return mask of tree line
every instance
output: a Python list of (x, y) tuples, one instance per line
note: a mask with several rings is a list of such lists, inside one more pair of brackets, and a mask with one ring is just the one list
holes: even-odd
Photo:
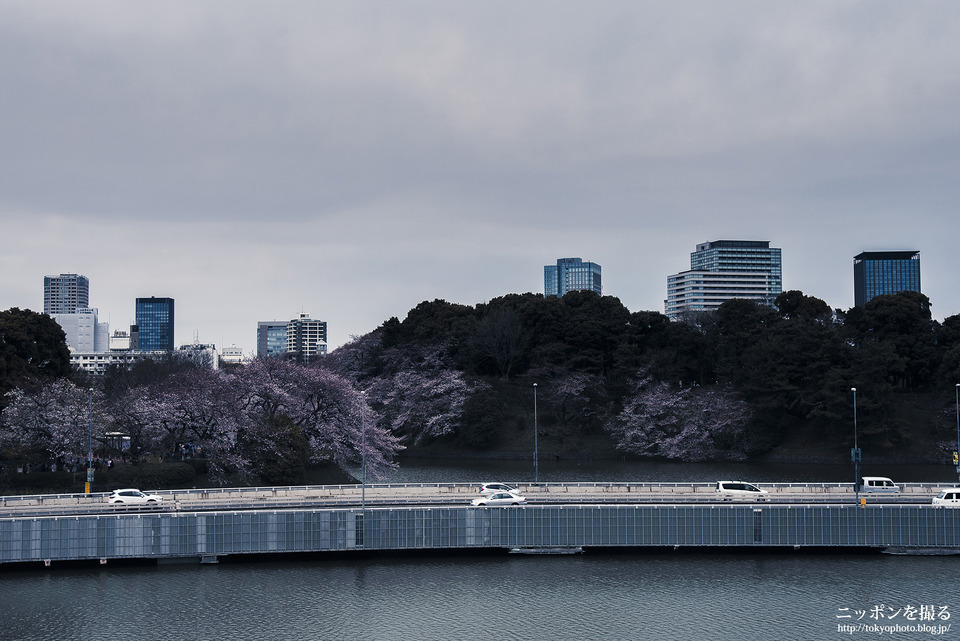
[(772, 307), (741, 299), (727, 301), (715, 312), (692, 313), (675, 322), (655, 311), (630, 312), (617, 298), (577, 291), (558, 298), (532, 294), (507, 295), (472, 307), (439, 300), (422, 302), (401, 321), (392, 317), (372, 333), (334, 351), (325, 362), (348, 378), (372, 386), (389, 385), (399, 371), (415, 372), (417, 355), (429, 351), (436, 380), (457, 376), (465, 393), (446, 432), (423, 432), (424, 420), (395, 421), (390, 428), (408, 445), (441, 440), (451, 447), (496, 448), (524, 446), (531, 437), (531, 385), (536, 382), (541, 422), (551, 448), (571, 452), (609, 440), (610, 445), (625, 453), (681, 460), (744, 460), (786, 448), (828, 458), (837, 456), (850, 446), (854, 409), (851, 388), (856, 388), (860, 436), (873, 455), (939, 460), (955, 445), (954, 384), (960, 380), (960, 316), (934, 321), (928, 297), (915, 291), (877, 297), (861, 308), (831, 309), (824, 301), (797, 291), (783, 292)]
[(573, 291), (562, 298), (513, 293), (472, 307), (438, 300), (419, 303), (402, 321), (395, 317), (309, 365), (267, 358), (217, 371), (172, 357), (164, 362), (146, 361), (93, 378), (71, 369), (62, 330), (47, 315), (15, 309), (0, 313), (0, 459), (59, 461), (86, 457), (91, 423), (101, 449), (110, 443), (108, 431), (129, 437), (124, 457), (200, 457), (215, 478), (237, 482), (296, 483), (308, 466), (327, 461), (344, 468), (355, 467), (365, 454), (370, 473), (387, 468), (402, 450), (456, 455), (531, 451), (534, 394), (541, 450), (568, 457), (599, 450), (685, 461), (746, 460), (786, 450), (802, 455), (840, 457), (849, 451), (854, 409), (851, 388), (855, 388), (863, 455), (944, 461), (955, 446), (954, 397), (960, 376), (960, 316), (933, 321), (927, 296), (913, 292), (878, 297), (863, 307), (841, 311), (799, 291), (787, 291), (770, 308), (745, 300), (730, 300), (714, 312), (693, 314), (675, 322), (653, 311), (630, 312), (617, 298)]

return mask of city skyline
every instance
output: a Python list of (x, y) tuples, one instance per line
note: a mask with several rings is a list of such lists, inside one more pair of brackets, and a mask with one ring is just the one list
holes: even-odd
[(749, 2), (668, 4), (640, 2), (460, 5), (436, 2), (382, 6), (291, 3), (276, 7), (240, 0), (225, 7), (172, 0), (159, 6), (101, 0), (92, 6), (57, 1), (5, 5), (0, 39), (17, 54), (0, 58), (6, 100), (0, 101), (0, 137), (4, 142), (0, 188), (0, 308), (43, 309), (39, 281), (46, 274), (77, 273), (90, 278), (90, 303), (113, 329), (135, 324), (134, 299), (156, 293), (176, 299), (176, 345), (198, 341), (254, 352), (257, 321), (308, 312), (328, 322), (330, 351), (428, 299), (474, 305), (508, 293), (542, 292), (542, 267), (560, 256), (582, 256), (603, 266), (603, 291), (633, 310), (663, 311), (666, 277), (682, 269), (691, 245), (716, 238), (764, 238), (783, 250), (783, 290), (800, 290), (843, 310), (854, 306), (852, 258), (862, 252), (916, 248), (923, 253), (923, 287), (937, 319), (960, 313), (960, 254), (954, 250), (955, 209), (960, 199), (960, 49), (960, 6), (886, 2), (774, 4)]

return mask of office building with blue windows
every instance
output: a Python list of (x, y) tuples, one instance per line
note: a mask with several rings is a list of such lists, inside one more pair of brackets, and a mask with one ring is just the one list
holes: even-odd
[(174, 298), (136, 298), (136, 323), (138, 327), (139, 345), (141, 351), (174, 351)]
[(727, 301), (736, 298), (752, 300), (770, 307), (782, 292), (782, 270), (781, 249), (770, 247), (770, 241), (736, 240), (719, 240), (698, 244), (690, 257), (691, 270), (667, 276), (667, 297), (665, 301), (665, 314), (672, 319), (677, 319), (688, 313), (714, 311)]
[(309, 363), (326, 354), (327, 350), (327, 322), (311, 319), (307, 313), (301, 313), (298, 317), (289, 321), (259, 321), (257, 331), (257, 355), (261, 357), (275, 357), (287, 359), (302, 363)]
[(876, 296), (897, 293), (903, 291), (921, 292), (920, 269), (920, 251), (887, 251), (863, 252), (854, 257), (854, 305), (860, 308)]
[(601, 266), (591, 262), (583, 262), (581, 258), (560, 258), (555, 265), (548, 265), (544, 267), (544, 293), (547, 297), (552, 296), (563, 297), (568, 291), (583, 290), (590, 290), (602, 296)]
[(263, 357), (280, 357), (284, 356), (286, 352), (287, 332), (287, 321), (259, 321), (257, 328), (257, 355)]

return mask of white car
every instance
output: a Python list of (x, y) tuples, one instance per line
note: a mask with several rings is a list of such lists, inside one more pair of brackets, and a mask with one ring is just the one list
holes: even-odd
[(863, 476), (860, 491), (861, 493), (876, 494), (886, 494), (899, 495), (901, 491), (899, 487), (891, 479), (884, 477)]
[(485, 483), (480, 486), (479, 493), (484, 496), (489, 496), (497, 493), (508, 492), (518, 494), (517, 488), (503, 483), (495, 482), (490, 483)]
[(488, 506), (517, 505), (526, 504), (526, 498), (517, 494), (509, 492), (501, 492), (486, 496), (482, 496), (471, 501), (472, 506)]
[(716, 485), (717, 498), (724, 500), (731, 501), (735, 499), (747, 500), (766, 501), (768, 498), (768, 492), (752, 484), (739, 481), (719, 481)]
[(113, 504), (137, 504), (158, 503), (162, 501), (162, 497), (158, 495), (144, 493), (137, 489), (131, 488), (115, 490), (112, 494), (107, 497), (107, 502)]
[(941, 489), (936, 496), (932, 500), (932, 505), (942, 507), (960, 507), (960, 488)]

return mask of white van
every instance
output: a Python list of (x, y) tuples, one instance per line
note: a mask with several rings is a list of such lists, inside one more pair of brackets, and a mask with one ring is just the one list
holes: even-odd
[(860, 491), (861, 493), (888, 494), (899, 495), (901, 490), (891, 479), (882, 477), (863, 476)]
[(763, 501), (767, 500), (768, 496), (768, 492), (752, 484), (739, 481), (719, 481), (716, 485), (717, 499), (731, 501), (735, 499)]
[(941, 489), (931, 502), (934, 506), (947, 507), (960, 507), (960, 488)]

